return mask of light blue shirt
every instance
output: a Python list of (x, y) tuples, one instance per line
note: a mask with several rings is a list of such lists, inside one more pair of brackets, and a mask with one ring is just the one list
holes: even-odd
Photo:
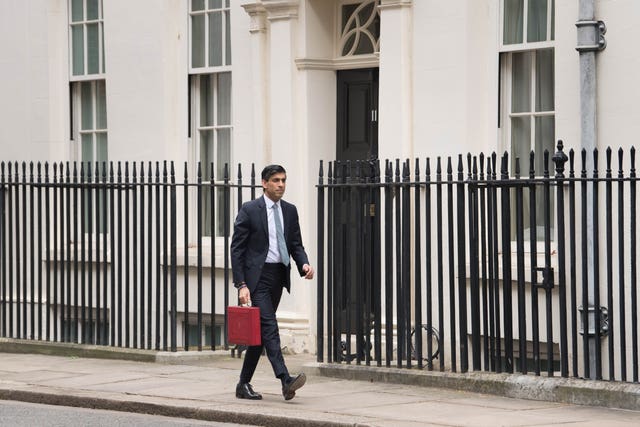
[[(281, 263), (281, 258), (277, 242), (276, 230), (273, 205), (277, 204), (265, 195), (263, 195), (266, 207), (267, 221), (268, 225), (269, 247), (265, 263)], [(284, 223), (282, 213), (282, 209), (280, 204), (278, 201), (278, 210), (281, 222), (284, 229)]]

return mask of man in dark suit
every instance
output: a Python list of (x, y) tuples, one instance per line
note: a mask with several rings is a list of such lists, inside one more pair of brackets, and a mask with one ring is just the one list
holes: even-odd
[(305, 375), (290, 376), (282, 355), (276, 312), (284, 286), (290, 293), (290, 257), (295, 261), (299, 274), (306, 279), (313, 279), (314, 271), (309, 262), (303, 246), (297, 211), (295, 206), (281, 199), (286, 188), (286, 170), (280, 165), (269, 165), (263, 169), (261, 178), (264, 192), (263, 196), (243, 204), (236, 218), (231, 246), (231, 258), (234, 284), (238, 291), (239, 300), (241, 304), (251, 303), (260, 308), (262, 346), (249, 346), (246, 352), (239, 382), (236, 388), (236, 397), (255, 400), (263, 398), (260, 394), (254, 391), (250, 383), (260, 357), (264, 348), (276, 376), (282, 383), (282, 392), (286, 401), (293, 398), (297, 389), (303, 386), (306, 381)]

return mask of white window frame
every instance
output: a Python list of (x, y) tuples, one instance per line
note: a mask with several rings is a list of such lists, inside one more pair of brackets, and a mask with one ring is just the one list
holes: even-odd
[(343, 53), (344, 44), (343, 35), (342, 23), (343, 17), (343, 6), (357, 4), (363, 6), (365, 4), (374, 3), (374, 8), (377, 9), (379, 15), (379, 0), (342, 0), (336, 3), (335, 37), (336, 37), (334, 45), (334, 58), (343, 59), (350, 58), (362, 60), (369, 57), (377, 61), (379, 56), (380, 38), (378, 37), (374, 46), (374, 52), (367, 54), (355, 54), (344, 56)]
[[(233, 158), (233, 121), (232, 108), (231, 110), (230, 125), (220, 125), (216, 123), (212, 125), (201, 126), (200, 121), (200, 94), (202, 78), (207, 75), (197, 74), (192, 76), (191, 93), (191, 125), (192, 133), (191, 137), (192, 149), (192, 162), (191, 173), (194, 178), (197, 172), (197, 165), (201, 158), (200, 148), (201, 144), (200, 132), (205, 131), (211, 131), (213, 136), (213, 145), (212, 149), (214, 168), (214, 184), (221, 184), (225, 183), (223, 177), (216, 173), (218, 167), (217, 150), (217, 130), (230, 129), (230, 141), (229, 178), (232, 182), (234, 177)], [(197, 224), (197, 196), (194, 191), (190, 196), (193, 201), (192, 216), (191, 214), (190, 224)], [(203, 189), (209, 188), (205, 185), (211, 182), (205, 179), (205, 173), (210, 164), (201, 163), (201, 169)], [(210, 239), (213, 236), (222, 243), (223, 236), (217, 236), (214, 228), (212, 236), (202, 235), (203, 244), (211, 244)], [(214, 80), (214, 105), (217, 105), (218, 87), (218, 78)], [(196, 226), (190, 228), (190, 240), (194, 241), (198, 238)], [(229, 204), (233, 207), (234, 193), (232, 190)], [(216, 212), (219, 212), (221, 206), (216, 202)], [(218, 117), (214, 115), (216, 122)], [(211, 73), (212, 75), (221, 73)], [(233, 79), (231, 83), (233, 88)]]
[[(69, 50), (69, 75), (70, 81), (82, 81), (100, 79), (105, 77), (104, 39), (103, 0), (98, 0), (98, 19), (87, 20), (87, 0), (81, 0), (83, 4), (83, 21), (72, 22), (72, 6), (73, 0), (68, 0), (68, 28), (69, 32), (68, 36)], [(88, 53), (87, 26), (91, 24), (98, 24), (98, 73), (88, 73)], [(72, 28), (76, 26), (83, 26), (83, 74), (73, 75), (73, 43)]]
[[(76, 145), (73, 158), (78, 161), (82, 161), (82, 135), (92, 135), (93, 156), (91, 160), (93, 166), (97, 160), (97, 141), (96, 134), (107, 134), (107, 154), (108, 152), (108, 127), (100, 128), (97, 127), (97, 86), (100, 82), (104, 82), (105, 86), (105, 97), (106, 95), (106, 82), (101, 79), (98, 80), (84, 80), (72, 83), (73, 111), (73, 120), (72, 139)], [(82, 129), (82, 105), (81, 86), (84, 82), (91, 84), (92, 121), (93, 125), (92, 129)], [(108, 158), (100, 160), (102, 161), (108, 161)]]
[[(547, 111), (535, 112), (535, 102), (538, 95), (535, 88), (536, 78), (536, 57), (535, 52), (542, 49), (535, 49), (530, 51), (532, 57), (531, 68), (531, 80), (530, 92), (532, 96), (530, 100), (531, 104), (528, 112), (512, 112), (512, 86), (513, 82), (512, 75), (512, 60), (514, 51), (507, 52), (503, 57), (501, 73), (503, 77), (501, 92), (502, 96), (501, 102), (502, 102), (501, 120), (502, 126), (502, 144), (505, 150), (509, 152), (511, 158), (511, 138), (512, 136), (511, 119), (517, 117), (530, 117), (532, 121), (530, 140), (531, 142), (531, 149), (533, 149), (535, 144), (535, 130), (534, 119), (537, 117), (555, 117), (556, 114), (555, 109)], [(542, 176), (542, 171), (535, 170), (537, 176)], [(521, 159), (521, 166), (523, 165), (522, 160), (528, 163), (528, 159)], [(551, 164), (548, 169), (553, 170)], [(538, 155), (543, 153), (535, 153)]]
[[(510, 159), (509, 164), (511, 174), (513, 170), (512, 166), (515, 159), (511, 147), (512, 132), (511, 119), (515, 117), (531, 117), (530, 149), (535, 148), (535, 117), (556, 117), (555, 104), (552, 111), (535, 112), (535, 104), (538, 94), (536, 90), (536, 51), (548, 49), (553, 50), (555, 55), (555, 36), (552, 32), (551, 24), (555, 6), (555, 0), (548, 0), (547, 15), (547, 40), (536, 42), (527, 42), (528, 11), (528, 0), (523, 0), (523, 42), (516, 44), (504, 44), (504, 0), (500, 0), (500, 32), (498, 51), (501, 57), (500, 66), (500, 119), (501, 126), (498, 130), (499, 140), (499, 151), (508, 151)], [(512, 66), (513, 54), (520, 52), (530, 52), (532, 57), (531, 66), (530, 111), (524, 112), (512, 113), (512, 87), (513, 81)], [(557, 245), (557, 228), (555, 224), (554, 212), (557, 207), (553, 207), (552, 217), (554, 225), (551, 238), (552, 251)], [(544, 252), (544, 243), (543, 236), (537, 235), (537, 254)], [(521, 168), (529, 164), (529, 158), (519, 160)], [(554, 169), (550, 158), (554, 152), (550, 152), (549, 167), (550, 175)], [(525, 252), (529, 251), (529, 240), (525, 235)], [(543, 176), (543, 170), (535, 170), (535, 176), (539, 177)], [(516, 242), (512, 240), (511, 245), (512, 251), (516, 252)], [(543, 155), (543, 153), (536, 153), (536, 158)], [(555, 82), (555, 60), (554, 62), (554, 86)], [(536, 218), (539, 225), (541, 218)], [(524, 224), (526, 229), (529, 224)], [(538, 192), (538, 198), (542, 194)]]
[[(200, 148), (201, 144), (201, 139), (200, 135), (202, 131), (211, 131), (213, 136), (213, 145), (212, 149), (214, 168), (218, 169), (217, 152), (218, 137), (217, 130), (228, 129), (230, 133), (229, 174), (230, 181), (234, 178), (233, 139), (233, 80), (232, 65), (208, 66), (209, 60), (209, 20), (205, 18), (205, 56), (204, 60), (205, 66), (201, 67), (192, 67), (193, 47), (192, 17), (196, 15), (206, 15), (213, 12), (226, 12), (230, 15), (230, 1), (222, 0), (222, 8), (210, 9), (208, 0), (205, 0), (205, 9), (198, 11), (192, 11), (192, 5), (190, 0), (188, 7), (188, 23), (189, 55), (188, 60), (190, 80), (190, 104), (191, 120), (189, 124), (191, 132), (190, 142), (191, 146), (190, 154), (191, 162), (190, 174), (195, 178), (197, 171), (197, 165), (201, 158)], [(217, 112), (214, 116), (214, 124), (204, 126), (200, 124), (201, 102), (201, 82), (204, 77), (218, 74), (229, 73), (231, 78), (230, 116), (229, 124), (221, 125), (217, 123)], [(189, 228), (189, 241), (193, 243), (197, 242), (197, 194), (194, 190), (190, 195), (192, 206), (189, 223), (195, 225)], [(202, 234), (203, 246), (211, 246), (213, 241), (216, 245), (221, 247), (223, 243), (223, 236), (217, 236), (215, 227), (209, 236)], [(223, 38), (222, 43), (222, 63), (226, 64), (227, 60), (226, 43), (227, 28), (225, 19), (223, 19), (221, 33)], [(206, 184), (212, 182), (205, 179), (205, 170), (211, 165), (202, 163), (201, 167), (203, 190), (208, 188)], [(213, 78), (214, 86), (213, 91), (214, 95), (213, 104), (217, 107), (218, 85), (218, 78)], [(223, 184), (223, 177), (214, 172), (214, 183)], [(230, 198), (230, 206), (234, 206), (234, 193), (232, 190)], [(216, 216), (222, 207), (216, 201)], [(218, 224), (217, 217), (213, 227)]]
[[(205, 17), (211, 13), (226, 12), (230, 15), (230, 0), (221, 0), (222, 4), (222, 8), (214, 8), (210, 9), (208, 0), (204, 0), (204, 10), (192, 11), (192, 5), (191, 0), (189, 0), (188, 11), (189, 9), (188, 30), (189, 37), (188, 54), (188, 64), (189, 74), (206, 74), (220, 72), (231, 71), (231, 65), (224, 65), (227, 63), (226, 52), (226, 19), (222, 20), (222, 60), (223, 65), (217, 66), (209, 66), (209, 20)], [(204, 60), (205, 66), (201, 67), (193, 67), (192, 24), (193, 16), (205, 15), (204, 26), (205, 39), (204, 42)]]
[(524, 4), (523, 8), (523, 42), (516, 44), (504, 44), (504, 0), (500, 0), (499, 33), (499, 50), (501, 53), (517, 51), (521, 51), (538, 49), (551, 48), (555, 47), (555, 41), (552, 37), (552, 20), (554, 12), (555, 0), (547, 0), (548, 4), (547, 11), (547, 41), (532, 42), (528, 42), (526, 37), (528, 21), (528, 0), (523, 0)]

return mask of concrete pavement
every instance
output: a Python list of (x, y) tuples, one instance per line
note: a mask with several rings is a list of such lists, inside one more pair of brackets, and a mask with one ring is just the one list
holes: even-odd
[[(363, 367), (340, 367), (341, 371), (327, 371), (325, 365), (318, 365), (312, 355), (284, 356), (292, 372), (305, 371), (309, 377), (307, 383), (292, 401), (285, 402), (281, 395), (280, 382), (274, 378), (267, 358), (262, 358), (252, 384), (263, 394), (263, 401), (247, 401), (236, 399), (234, 393), (241, 362), (226, 352), (205, 352), (201, 355), (192, 353), (185, 357), (174, 356), (163, 363), (34, 354), (0, 353), (0, 398), (4, 399), (185, 417), (206, 420), (275, 426), (458, 426), (549, 426), (553, 425), (610, 426), (640, 426), (640, 411), (636, 411), (521, 399), (450, 389), (379, 382)], [(368, 381), (357, 380), (353, 376), (370, 377)]]

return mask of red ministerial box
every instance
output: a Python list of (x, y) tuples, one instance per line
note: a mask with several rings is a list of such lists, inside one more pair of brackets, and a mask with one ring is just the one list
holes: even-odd
[(232, 344), (251, 346), (261, 345), (260, 320), (260, 311), (258, 307), (229, 306), (227, 309), (227, 332), (228, 342)]

